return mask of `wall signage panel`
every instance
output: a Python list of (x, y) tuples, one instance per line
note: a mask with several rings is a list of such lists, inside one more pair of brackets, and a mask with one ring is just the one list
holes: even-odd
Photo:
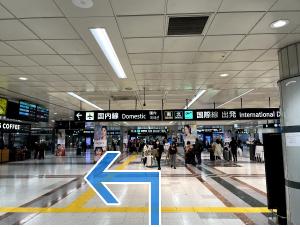
[(0, 131), (3, 132), (17, 133), (26, 132), (30, 132), (31, 126), (30, 124), (25, 124), (17, 122), (0, 121)]
[(246, 108), (244, 109), (211, 109), (189, 110), (164, 110), (163, 113), (164, 120), (190, 120), (199, 121), (220, 120), (243, 120), (266, 119), (280, 119), (280, 112), (278, 108), (264, 108), (260, 109), (254, 108)]
[(23, 101), (20, 101), (19, 104), (19, 115), (20, 119), (30, 121), (35, 121), (36, 115), (36, 104), (31, 103)]
[(48, 122), (49, 116), (49, 110), (47, 108), (37, 105), (36, 110), (36, 121), (43, 122)]
[(110, 121), (159, 121), (162, 119), (161, 116), (161, 111), (159, 110), (117, 110), (113, 111), (75, 111), (74, 117), (75, 121), (105, 121), (103, 122)]

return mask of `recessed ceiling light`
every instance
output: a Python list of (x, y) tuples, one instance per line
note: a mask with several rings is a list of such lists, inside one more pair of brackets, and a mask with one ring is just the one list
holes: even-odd
[(226, 77), (230, 75), (226, 73), (225, 73), (221, 74), (220, 73), (220, 77)]
[(57, 115), (56, 111), (54, 114), (55, 115)]
[(85, 9), (90, 8), (94, 5), (93, 0), (72, 0), (72, 3), (76, 6), (80, 8), (84, 8)]
[(285, 20), (282, 19), (275, 21), (271, 23), (270, 27), (273, 28), (280, 28), (286, 26), (289, 22), (289, 20)]
[(108, 35), (105, 28), (91, 28), (90, 31), (94, 37), (107, 59), (117, 76), (121, 79), (123, 79), (127, 78), (127, 77), (121, 64), (116, 53)]
[(23, 80), (24, 81), (28, 80), (28, 78), (24, 77), (19, 77), (19, 80)]
[(51, 120), (51, 122), (55, 122), (55, 120)]

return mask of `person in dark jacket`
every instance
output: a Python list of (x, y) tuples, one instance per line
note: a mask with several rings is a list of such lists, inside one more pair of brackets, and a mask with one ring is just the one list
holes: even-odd
[(176, 157), (177, 151), (178, 153), (177, 147), (175, 143), (172, 143), (170, 147), (169, 146), (169, 151), (171, 163), (171, 168), (177, 169), (176, 168)]
[(154, 147), (154, 149), (157, 149), (156, 159), (158, 164), (158, 170), (161, 170), (161, 166), (160, 161), (161, 163), (161, 157), (164, 150), (164, 148), (162, 144), (160, 144), (159, 140), (156, 140)]
[(238, 145), (236, 140), (235, 140), (233, 136), (232, 139), (229, 145), (230, 147), (233, 158), (233, 161), (236, 162), (237, 162), (237, 149)]
[(203, 150), (203, 146), (202, 141), (200, 141), (197, 137), (195, 143), (194, 148), (194, 152), (197, 159), (198, 166), (199, 164), (200, 166), (202, 162), (201, 158), (201, 154)]

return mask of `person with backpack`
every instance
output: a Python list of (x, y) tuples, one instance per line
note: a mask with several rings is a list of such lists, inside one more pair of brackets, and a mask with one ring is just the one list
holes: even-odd
[(175, 143), (172, 143), (170, 147), (169, 146), (169, 151), (171, 164), (171, 168), (177, 169), (176, 168), (176, 155), (178, 151)]

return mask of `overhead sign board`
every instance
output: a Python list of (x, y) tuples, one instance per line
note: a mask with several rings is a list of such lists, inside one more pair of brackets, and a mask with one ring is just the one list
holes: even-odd
[[(199, 121), (220, 120), (238, 120), (273, 119), (280, 119), (280, 112), (278, 108), (264, 108), (260, 109), (254, 108), (246, 108), (244, 109), (210, 109), (188, 110), (164, 110), (164, 115), (163, 113), (164, 119), (162, 120), (190, 120)], [(168, 113), (167, 116), (168, 116), (166, 119), (166, 112)]]
[(166, 120), (164, 121), (175, 120), (179, 121), (182, 120), (204, 121), (219, 120), (243, 120), (276, 119), (280, 119), (280, 112), (279, 108), (247, 108), (243, 109), (217, 109), (179, 110), (125, 110), (103, 111), (75, 111), (74, 118), (75, 121), (84, 121), (88, 122), (99, 121), (109, 122), (114, 121), (155, 121)]
[(127, 121), (158, 121), (162, 120), (161, 114), (161, 110), (116, 110), (114, 111), (75, 111), (74, 118), (75, 121)]

